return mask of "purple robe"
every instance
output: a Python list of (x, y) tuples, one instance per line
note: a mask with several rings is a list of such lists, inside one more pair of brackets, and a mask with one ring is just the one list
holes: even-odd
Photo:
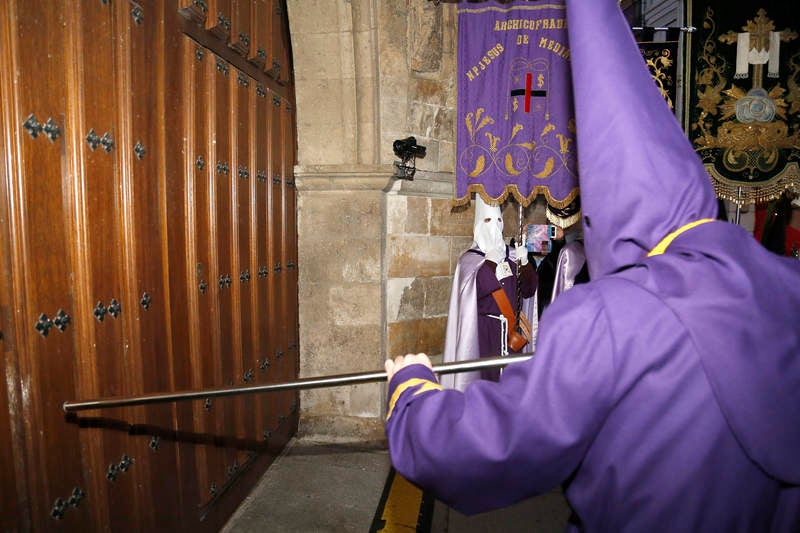
[[(476, 359), (482, 356), (500, 356), (501, 339), (500, 334), (500, 321), (487, 315), (501, 314), (490, 293), (501, 286), (496, 277), (493, 269), (484, 264), (484, 255), (478, 248), (473, 248), (463, 253), (456, 267), (451, 293), (443, 359), (444, 363)], [(445, 387), (463, 390), (470, 383), (478, 379), (497, 379), (500, 373), (498, 369), (493, 371), (461, 373), (443, 376), (442, 383)], [(522, 311), (530, 319), (535, 310), (535, 305), (532, 298), (536, 284), (536, 276), (530, 264), (522, 269), (521, 284), (523, 300)], [(516, 263), (512, 258), (514, 250), (507, 246), (507, 260), (514, 276), (504, 281), (503, 287), (513, 308), (516, 301)], [(521, 349), (526, 352), (531, 343)]]
[(433, 373), (421, 364), (402, 368), (389, 382), (389, 414), (386, 428), (391, 458), (398, 472), (464, 513), (475, 513), (507, 505), (561, 485), (574, 512), (569, 531), (694, 531), (800, 532), (800, 261), (771, 254), (737, 225), (714, 220), (717, 202), (706, 172), (653, 84), (616, 0), (567, 0), (567, 12), (575, 93), (584, 241), (591, 280), (560, 295), (542, 316), (534, 358), (506, 368), (499, 382), (478, 381), (464, 391), (438, 390)]

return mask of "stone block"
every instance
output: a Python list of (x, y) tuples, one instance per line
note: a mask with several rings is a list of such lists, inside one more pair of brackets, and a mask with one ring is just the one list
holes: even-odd
[(387, 314), (386, 319), (388, 323), (418, 319), (422, 318), (425, 302), (425, 289), (424, 285), (420, 280), (425, 278), (391, 278), (387, 280), (386, 300)]
[(380, 80), (380, 96), (382, 102), (401, 102), (405, 104), (409, 98), (410, 86), (411, 81), (407, 74), (392, 77), (386, 76), (381, 73)]
[[(355, 144), (355, 124), (342, 122), (328, 124), (323, 127), (313, 123), (313, 119), (309, 118), (310, 123), (305, 124), (298, 122), (298, 138), (302, 140), (298, 145), (298, 161), (305, 165), (338, 165), (351, 164), (356, 157)], [(301, 116), (298, 112), (298, 121)], [(337, 142), (331, 142), (334, 138)]]
[(343, 41), (349, 46), (352, 54), (352, 33), (326, 33), (324, 34), (303, 34), (295, 36), (293, 40), (297, 46), (295, 54), (295, 80), (316, 79), (341, 79), (345, 77), (353, 77), (352, 71), (343, 73), (342, 64)]
[(437, 276), (449, 274), (449, 241), (448, 237), (406, 236), (388, 236), (387, 249), (387, 270), (389, 278), (398, 277)]
[(407, 218), (407, 208), (408, 196), (394, 194), (386, 195), (386, 231), (388, 235), (399, 234), (405, 233), (405, 222)]
[[(301, 414), (297, 437), (322, 442), (348, 442), (371, 443), (385, 443), (385, 432), (384, 428), (385, 422), (382, 418), (368, 418), (330, 415), (316, 416), (311, 409), (306, 409), (304, 401), (307, 391), (301, 391)], [(386, 401), (382, 397), (381, 402)]]
[(387, 126), (382, 126), (382, 132), (391, 137), (380, 145), (384, 148), (383, 152), (391, 158), (395, 158), (392, 149), (392, 141), (399, 138), (404, 138), (408, 136), (408, 132), (405, 128), (406, 121), (406, 117), (408, 113), (408, 103), (404, 100), (389, 100), (382, 97), (380, 103), (381, 122)]
[(345, 286), (334, 286), (330, 288), (327, 301), (328, 307), (334, 310), (333, 321), (335, 326), (352, 326), (381, 325), (381, 289), (378, 283), (366, 284), (351, 283)]
[[(342, 80), (318, 79), (311, 79), (300, 82), (304, 88), (297, 96), (298, 118), (298, 128), (304, 131), (314, 129), (326, 131), (331, 134), (336, 132), (330, 132), (330, 128), (340, 128), (343, 123), (354, 123), (355, 119), (353, 108), (355, 98), (353, 92), (352, 83), (346, 88)], [(349, 111), (342, 105), (345, 101), (349, 102)], [(329, 141), (328, 144), (339, 145)]]
[(340, 247), (352, 239), (374, 239), (379, 247), (382, 234), (382, 221), (380, 191), (325, 191), (323, 192), (308, 192), (300, 196), (298, 206), (298, 216), (299, 234), (306, 243), (331, 247)]
[[(306, 338), (303, 338), (300, 373), (302, 377), (341, 373), (351, 373), (370, 369), (383, 363), (383, 356), (381, 352), (381, 342), (382, 328), (378, 325), (354, 326), (345, 327), (323, 324), (319, 324), (322, 332), (313, 340), (318, 341), (313, 345), (306, 343)], [(310, 327), (307, 332), (313, 336), (316, 332)]]
[[(385, 30), (380, 32), (380, 49), (386, 48), (400, 50), (405, 55), (407, 47), (407, 36), (408, 14), (406, 2), (377, 2), (378, 10), (377, 9), (378, 18), (378, 27)], [(405, 56), (400, 63), (405, 66)]]
[[(304, 241), (300, 242), (298, 248), (300, 283), (356, 283), (379, 282), (381, 277), (381, 250), (380, 243), (372, 239), (354, 239), (346, 241), (308, 244)], [(341, 254), (343, 247), (347, 248), (348, 254)]]
[[(377, 417), (381, 416), (382, 405), (385, 400), (385, 388), (383, 382), (377, 382), (375, 383), (349, 386), (349, 409), (347, 415), (366, 418)], [(384, 367), (381, 365), (367, 370), (378, 370)]]
[[(291, 34), (293, 38), (297, 35), (327, 33), (349, 31), (353, 25), (350, 4), (349, 0), (287, 0), (287, 7), (291, 28)], [(293, 41), (293, 50), (297, 46)]]
[(304, 352), (316, 353), (315, 348), (324, 346), (334, 334), (332, 330), (333, 324), (332, 317), (333, 311), (321, 300), (320, 295), (327, 293), (330, 284), (308, 283), (301, 282), (299, 284), (298, 296), (299, 304), (299, 320), (300, 336), (302, 340), (302, 348)]
[(408, 41), (409, 63), (412, 71), (425, 73), (438, 72), (441, 63), (442, 53), (442, 13), (438, 6), (429, 3), (411, 2), (409, 6), (408, 19)]
[(439, 144), (437, 140), (431, 138), (427, 138), (417, 135), (417, 143), (426, 147), (426, 157), (416, 160), (416, 169), (432, 172), (439, 172), (438, 164), (439, 156)]
[(427, 318), (439, 317), (448, 315), (448, 311), (452, 282), (452, 276), (438, 276), (427, 278), (417, 278), (423, 280), (425, 298), (423, 316)]
[(408, 87), (409, 85), (408, 96), (409, 100), (425, 104), (439, 106), (443, 106), (447, 98), (447, 83), (441, 80), (413, 77), (409, 80)]
[(471, 205), (467, 208), (458, 207), (453, 210), (451, 200), (441, 199), (431, 199), (431, 224), (430, 231), (432, 235), (453, 236), (473, 236), (474, 214), (474, 206)]
[(409, 234), (429, 234), (430, 202), (429, 198), (415, 197), (408, 197), (407, 206), (407, 213), (405, 224), (404, 233)]
[(433, 125), (432, 136), (442, 141), (453, 141), (455, 137), (455, 119), (456, 113), (454, 108), (439, 107), (436, 112)]
[(347, 412), (349, 405), (349, 395), (344, 387), (332, 387), (330, 388), (316, 389), (305, 391), (301, 391), (301, 402), (304, 410), (320, 415), (341, 414)]
[(386, 75), (392, 77), (408, 76), (408, 70), (406, 54), (405, 40), (403, 37), (401, 44), (387, 44), (386, 34), (392, 35), (400, 32), (392, 31), (381, 32), (381, 43), (379, 46), (379, 52), (378, 57), (381, 76)]
[(455, 173), (456, 158), (455, 151), (455, 143), (451, 142), (439, 141), (439, 148), (438, 167), (441, 172)]
[(435, 124), (435, 117), (438, 107), (414, 101), (409, 101), (405, 122), (407, 131), (415, 132), (419, 135), (430, 138)]
[(433, 354), (438, 354), (443, 351), (446, 323), (446, 317), (433, 318), (393, 323), (388, 325), (387, 356), (392, 357), (409, 353), (417, 353), (421, 352)]

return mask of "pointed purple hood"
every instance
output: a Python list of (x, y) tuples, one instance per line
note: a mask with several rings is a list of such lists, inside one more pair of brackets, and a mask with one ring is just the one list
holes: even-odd
[(591, 278), (597, 278), (638, 262), (665, 236), (687, 223), (703, 218), (715, 218), (717, 211), (717, 201), (709, 178), (672, 112), (658, 91), (641, 56), (629, 26), (615, 0), (571, 0), (566, 5), (576, 113), (580, 184), (586, 254)]

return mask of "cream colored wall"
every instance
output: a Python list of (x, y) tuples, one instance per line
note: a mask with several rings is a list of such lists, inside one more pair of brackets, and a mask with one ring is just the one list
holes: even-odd
[[(442, 352), (452, 274), (459, 256), (471, 244), (473, 209), (450, 212), (454, 184), (456, 87), (454, 77), (456, 32), (454, 5), (415, 0), (287, 0), (296, 84), (298, 160), (295, 170), (298, 193), (300, 353), (301, 377), (378, 370), (386, 357), (423, 350), (435, 356)], [(301, 396), (301, 434), (318, 438), (374, 440), (383, 439), (384, 384), (365, 385), (304, 391)], [(425, 159), (418, 159), (414, 181), (392, 181), (392, 141), (412, 135), (428, 150)]]

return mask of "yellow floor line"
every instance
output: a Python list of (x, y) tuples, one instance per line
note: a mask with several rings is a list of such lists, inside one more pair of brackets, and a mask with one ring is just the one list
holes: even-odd
[(385, 522), (385, 526), (378, 531), (387, 533), (417, 531), (418, 524), (423, 495), (422, 491), (395, 472), (389, 494), (385, 503), (381, 519)]

